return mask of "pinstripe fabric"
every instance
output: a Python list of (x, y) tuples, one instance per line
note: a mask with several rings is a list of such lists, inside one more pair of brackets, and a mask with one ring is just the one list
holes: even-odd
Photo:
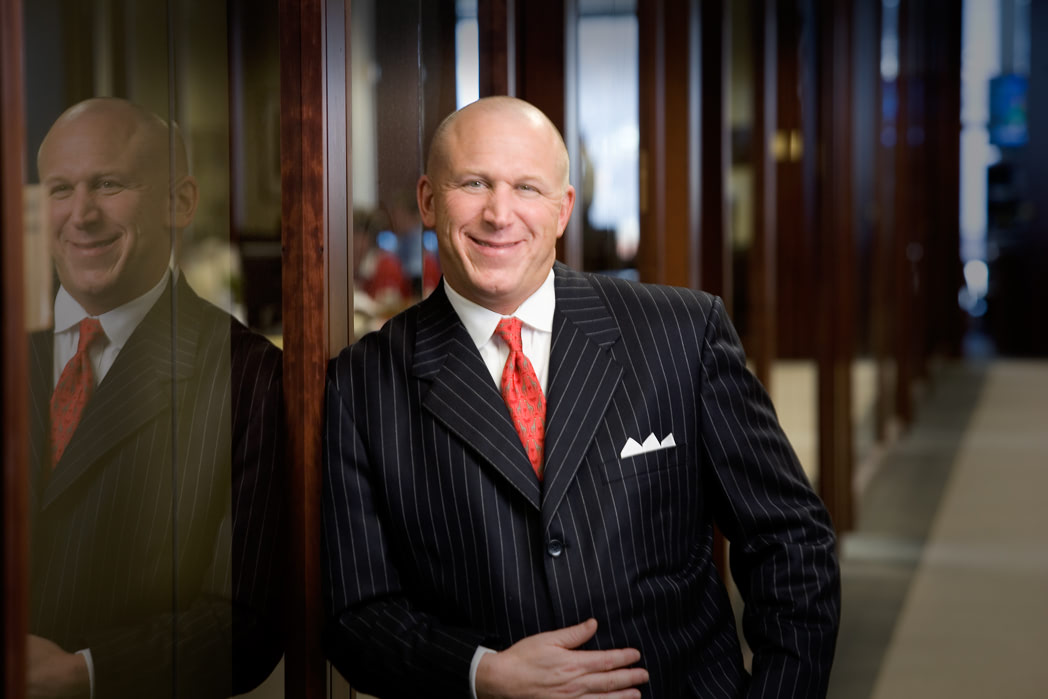
[(281, 652), (277, 628), (280, 582), (276, 558), (281, 547), (283, 504), (280, 483), (283, 419), (280, 351), (201, 299), (181, 280), (174, 294), (167, 290), (135, 331), (96, 390), (73, 437), (49, 480), (41, 482), (39, 468), (48, 448), (47, 406), (51, 383), (51, 332), (31, 337), (31, 603), (30, 632), (52, 639), (68, 650), (90, 647), (95, 667), (95, 697), (223, 697), (257, 684), (271, 671)]
[[(545, 483), (537, 483), (499, 394), (441, 287), (431, 297), (342, 352), (329, 369), (325, 450), (324, 518), (328, 654), (355, 686), (384, 697), (468, 696), (468, 664), (478, 643), (501, 649), (525, 636), (595, 617), (601, 623), (589, 648), (638, 647), (652, 680), (642, 691), (651, 697), (823, 697), (833, 653), (839, 610), (839, 581), (833, 529), (780, 429), (767, 395), (745, 367), (742, 350), (719, 301), (701, 292), (638, 284), (575, 272), (556, 265), (557, 296), (548, 392)], [(746, 599), (744, 629), (756, 654), (752, 680), (744, 671), (731, 605), (711, 557), (714, 521), (732, 542), (732, 569)], [(627, 437), (641, 442), (651, 433), (674, 436), (677, 447), (620, 459)]]

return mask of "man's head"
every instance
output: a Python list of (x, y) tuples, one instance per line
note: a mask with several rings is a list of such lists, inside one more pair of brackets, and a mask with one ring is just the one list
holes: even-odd
[(96, 98), (79, 103), (62, 114), (47, 134), (38, 152), (38, 170), (48, 200), (50, 249), (60, 281), (73, 298), (94, 316), (133, 300), (155, 286), (164, 273), (181, 230), (191, 224), (197, 201), (197, 183), (188, 175), (185, 148), (177, 129), (171, 130), (161, 118), (128, 101), (112, 98)]
[(449, 285), (467, 298), (493, 311), (509, 315), (543, 283), (555, 259), (556, 240), (563, 234), (573, 208), (575, 192), (568, 182), (568, 154), (558, 130), (542, 112), (524, 101), (506, 96), (481, 99), (450, 115), (435, 131), (425, 174), (417, 186), (418, 207), (425, 225), (437, 232), (442, 270)]

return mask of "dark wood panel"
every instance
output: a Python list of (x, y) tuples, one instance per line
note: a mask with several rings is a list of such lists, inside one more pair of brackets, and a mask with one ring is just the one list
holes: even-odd
[(324, 373), (329, 350), (325, 324), (326, 160), (324, 131), (327, 117), (324, 110), (324, 40), (325, 0), (280, 0), (281, 88), (281, 156), (284, 348), (284, 382), (288, 427), (288, 462), (291, 469), (289, 496), (288, 622), (286, 653), (285, 695), (321, 699), (325, 692), (324, 660), (321, 646), (322, 614), (320, 591), (320, 466)]
[(26, 677), (25, 641), (28, 630), (27, 535), (28, 529), (27, 496), (28, 427), (26, 386), (27, 366), (24, 317), (23, 262), (23, 188), (25, 129), (24, 121), (22, 43), (22, 8), (20, 0), (10, 0), (0, 4), (0, 97), (4, 106), (0, 113), (0, 231), (0, 263), (3, 272), (0, 284), (1, 323), (4, 341), (0, 347), (2, 370), (0, 374), (0, 395), (3, 424), (2, 440), (3, 470), (0, 482), (0, 513), (2, 524), (0, 559), (3, 583), (3, 608), (0, 620), (3, 630), (3, 697), (24, 697)]
[(775, 165), (772, 155), (772, 144), (776, 127), (777, 83), (777, 6), (775, 0), (753, 0), (752, 15), (754, 82), (754, 118), (752, 134), (752, 154), (754, 201), (754, 232), (749, 264), (749, 322), (751, 345), (747, 349), (757, 376), (765, 386), (770, 385), (771, 366), (776, 354), (776, 303), (775, 294), (777, 286), (776, 253), (777, 237)]
[(695, 110), (700, 127), (699, 153), (700, 161), (700, 175), (694, 185), (700, 189), (700, 216), (699, 287), (723, 298), (729, 315), (733, 313), (732, 272), (728, 187), (731, 157), (728, 112), (731, 71), (729, 14), (724, 0), (704, 0), (700, 5), (701, 86), (700, 107)]
[(696, 2), (663, 2), (641, 3), (638, 9), (639, 39), (639, 97), (641, 234), (637, 259), (641, 281), (691, 287), (699, 283), (699, 234), (697, 214), (700, 203), (693, 195), (698, 191), (693, 184), (699, 176), (699, 144), (694, 143), (700, 132), (692, 123), (699, 117), (691, 111), (698, 106), (699, 55), (691, 45), (699, 30), (699, 8)]
[(817, 279), (815, 284), (818, 393), (818, 490), (838, 530), (845, 531), (853, 528), (852, 466), (853, 458), (851, 367), (854, 353), (854, 280), (855, 276), (853, 195), (852, 64), (853, 5), (849, 3), (818, 4), (817, 15), (813, 17), (820, 38), (818, 50), (819, 137), (818, 148), (822, 165), (819, 175), (817, 250)]
[(516, 75), (515, 57), (516, 21), (515, 0), (478, 0), (479, 93), (481, 97), (496, 95), (516, 95), (515, 79)]

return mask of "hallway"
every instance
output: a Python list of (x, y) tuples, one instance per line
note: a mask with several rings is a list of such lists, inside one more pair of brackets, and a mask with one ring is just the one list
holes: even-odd
[(842, 541), (843, 620), (829, 696), (834, 699), (967, 698), (994, 696), (1023, 699), (1043, 696), (1048, 682), (1048, 664), (1042, 655), (1048, 647), (1048, 512), (1043, 495), (1048, 489), (1048, 362), (996, 361), (987, 363), (953, 362), (938, 366), (922, 400), (913, 427), (887, 449), (859, 500), (858, 527)]

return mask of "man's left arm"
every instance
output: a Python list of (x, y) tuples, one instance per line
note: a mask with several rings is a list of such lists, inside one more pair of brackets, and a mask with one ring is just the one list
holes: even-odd
[(840, 607), (840, 586), (835, 534), (827, 511), (811, 487), (778, 421), (767, 393), (746, 367), (742, 346), (719, 301), (715, 304), (704, 342), (702, 368), (703, 443), (708, 464), (707, 482), (714, 492), (714, 518), (731, 544), (731, 571), (744, 600), (743, 631), (754, 653), (749, 698), (824, 697), (836, 642)]

